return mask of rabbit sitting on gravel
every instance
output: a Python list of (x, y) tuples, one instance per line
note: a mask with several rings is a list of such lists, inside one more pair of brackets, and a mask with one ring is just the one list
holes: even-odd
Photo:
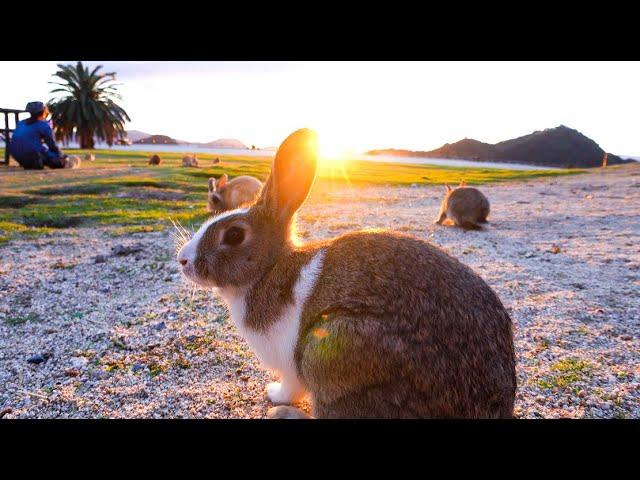
[(212, 213), (221, 212), (237, 208), (242, 205), (249, 203), (253, 203), (259, 196), (263, 185), (259, 180), (251, 176), (240, 176), (228, 181), (228, 174), (223, 174), (219, 179), (209, 178), (208, 185), (207, 210)]
[(269, 418), (308, 418), (308, 414), (288, 405), (310, 394), (313, 416), (320, 418), (512, 418), (516, 385), (515, 360), (511, 318), (493, 290), (473, 271), (437, 247), (412, 236), (390, 232), (352, 232), (331, 240), (302, 244), (294, 237), (296, 212), (304, 202), (314, 182), (318, 155), (316, 135), (304, 128), (291, 134), (277, 150), (270, 176), (257, 202), (249, 207), (228, 211), (209, 219), (177, 252), (183, 275), (198, 285), (214, 289), (229, 307), (230, 317), (265, 366), (279, 373), (280, 381), (267, 385), (267, 397), (277, 406), (268, 411)]
[(443, 224), (447, 219), (455, 225), (461, 227), (466, 230), (477, 230), (482, 229), (481, 223), (486, 223), (490, 210), (490, 205), (488, 199), (478, 189), (466, 186), (466, 182), (462, 181), (457, 189), (453, 189), (448, 185), (446, 185), (446, 193), (441, 205), (438, 218), (434, 223), (439, 224)]

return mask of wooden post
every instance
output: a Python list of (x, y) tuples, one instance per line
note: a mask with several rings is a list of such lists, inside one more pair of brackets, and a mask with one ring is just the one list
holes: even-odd
[(4, 112), (5, 127), (4, 132), (4, 138), (5, 148), (4, 161), (5, 165), (9, 166), (9, 134), (8, 113)]
[(606, 167), (608, 163), (608, 153), (605, 152), (603, 159), (602, 168)]

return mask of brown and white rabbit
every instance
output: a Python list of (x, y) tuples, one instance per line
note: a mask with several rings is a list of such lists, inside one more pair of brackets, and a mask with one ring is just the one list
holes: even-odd
[[(511, 319), (494, 291), (472, 270), (438, 248), (418, 238), (391, 232), (353, 232), (328, 241), (300, 244), (292, 235), (295, 213), (304, 202), (314, 182), (317, 158), (317, 141), (314, 132), (303, 128), (290, 135), (277, 150), (271, 174), (257, 202), (249, 207), (225, 212), (208, 220), (180, 250), (177, 257), (185, 276), (199, 285), (215, 289), (227, 305), (232, 319), (264, 365), (280, 374), (280, 381), (267, 385), (267, 396), (274, 404), (290, 404), (310, 393), (313, 416), (320, 418), (512, 418), (516, 385), (515, 360)], [(269, 409), (270, 418), (304, 418), (309, 416), (296, 408), (283, 406)]]
[(437, 220), (433, 223), (442, 224), (448, 219), (455, 225), (461, 227), (466, 230), (477, 230), (482, 229), (481, 223), (486, 223), (490, 210), (490, 205), (486, 196), (476, 188), (466, 186), (466, 182), (463, 180), (458, 188), (453, 189), (448, 185), (446, 185), (446, 193), (441, 205)]
[(223, 174), (219, 179), (209, 178), (208, 185), (207, 206), (207, 210), (212, 213), (221, 212), (234, 209), (242, 205), (255, 202), (259, 196), (263, 186), (261, 181), (251, 176), (240, 176), (228, 181), (228, 174)]
[(148, 163), (150, 165), (160, 165), (161, 161), (161, 159), (159, 155), (155, 154), (149, 158)]

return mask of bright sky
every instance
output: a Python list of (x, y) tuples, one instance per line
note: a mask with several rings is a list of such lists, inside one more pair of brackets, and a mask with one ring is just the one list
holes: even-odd
[[(123, 99), (121, 103), (132, 119), (127, 128), (189, 141), (206, 142), (221, 138), (234, 138), (259, 147), (277, 146), (291, 131), (304, 126), (318, 131), (321, 149), (326, 153), (383, 148), (429, 150), (466, 137), (492, 143), (562, 124), (576, 129), (597, 142), (605, 150), (616, 154), (640, 155), (640, 62), (110, 62), (84, 61), (91, 66), (103, 64), (106, 71), (116, 71)], [(31, 100), (47, 100), (52, 86), (47, 83), (56, 69), (56, 63), (74, 63), (73, 62), (0, 62), (0, 108), (22, 108)]]

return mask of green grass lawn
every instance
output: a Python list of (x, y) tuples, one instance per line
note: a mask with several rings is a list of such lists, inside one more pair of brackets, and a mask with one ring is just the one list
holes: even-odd
[[(162, 165), (153, 167), (146, 164), (151, 152), (94, 150), (95, 162), (83, 162), (80, 169), (31, 171), (0, 166), (0, 243), (22, 236), (37, 236), (61, 229), (84, 226), (114, 226), (108, 231), (115, 236), (165, 229), (173, 219), (187, 225), (197, 225), (207, 217), (206, 204), (207, 179), (226, 173), (232, 178), (239, 175), (252, 175), (264, 181), (270, 170), (271, 159), (264, 158), (199, 154), (200, 168), (181, 168), (182, 153), (161, 153)], [(315, 189), (336, 190), (348, 185), (384, 185), (393, 186), (417, 184), (428, 185), (457, 184), (463, 179), (470, 185), (579, 173), (584, 170), (535, 170), (527, 171), (504, 169), (445, 167), (439, 166), (370, 162), (353, 160), (340, 165), (320, 165)], [(66, 153), (84, 156), (85, 150), (65, 150)], [(221, 164), (212, 164), (213, 157), (220, 158)]]

